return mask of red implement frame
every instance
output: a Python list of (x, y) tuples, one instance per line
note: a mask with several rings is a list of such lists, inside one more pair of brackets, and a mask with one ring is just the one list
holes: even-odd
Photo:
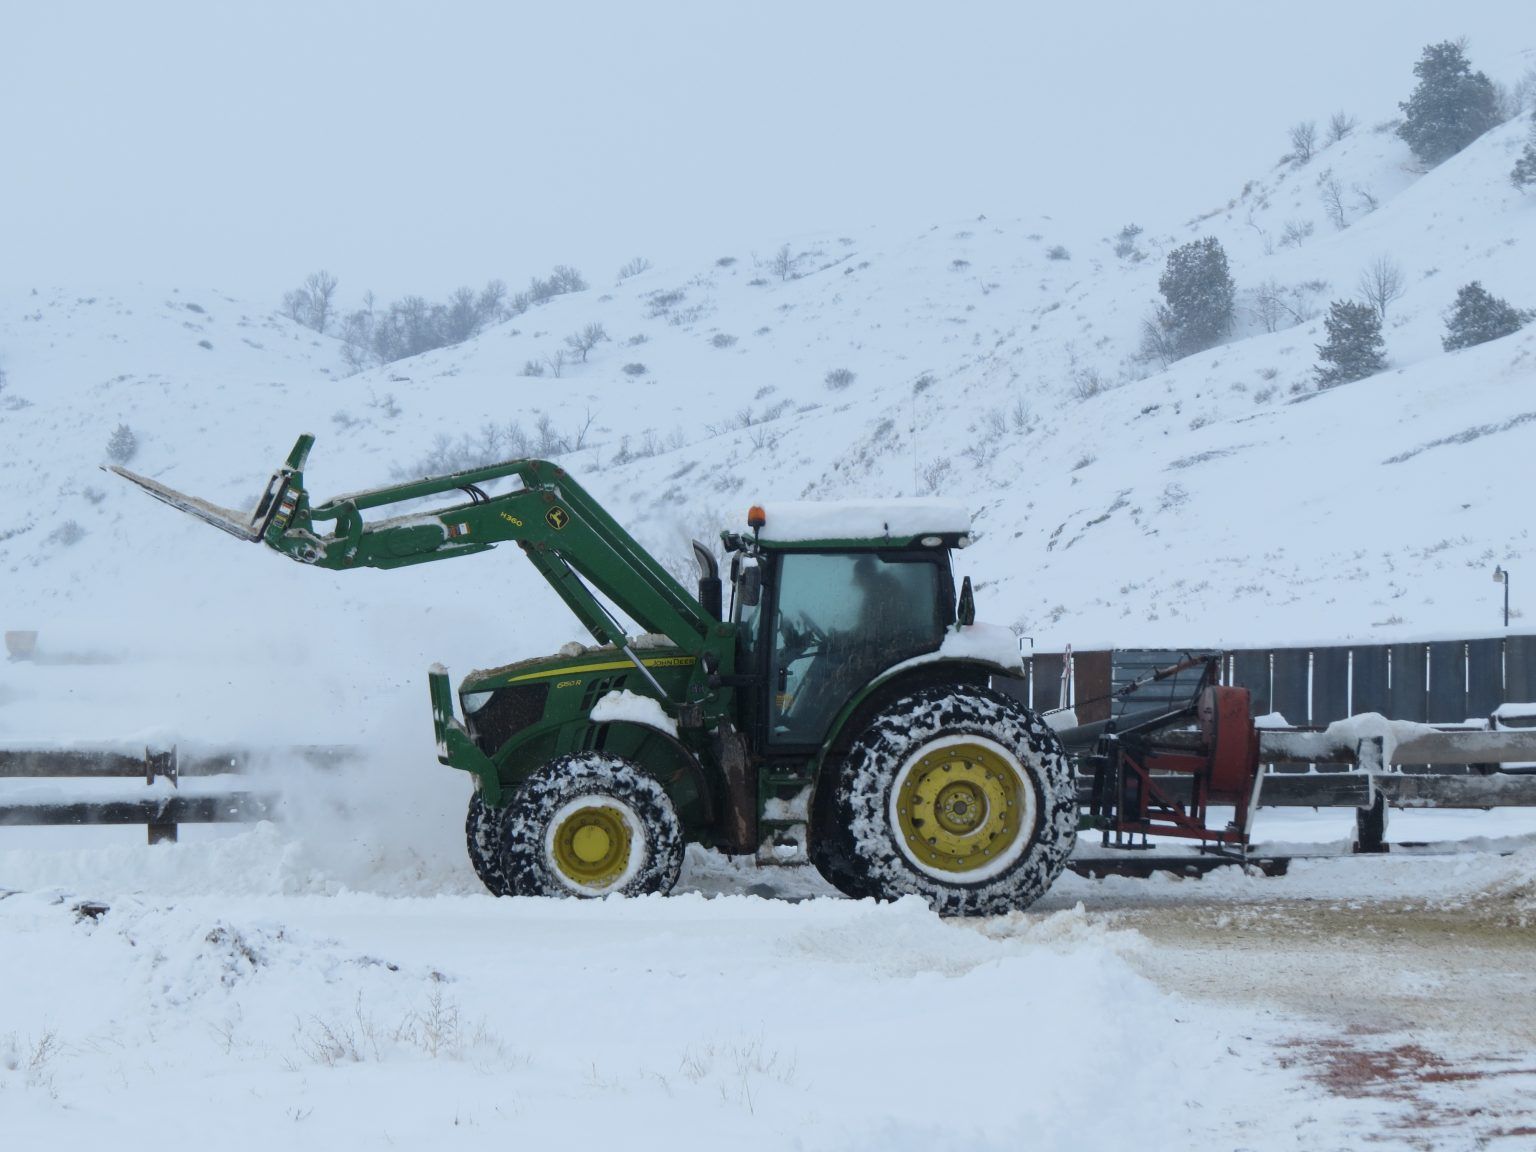
[[(1219, 655), (1186, 661), (1156, 674), (1157, 680), (1203, 663), (1206, 670), (1189, 705), (1119, 731), (1105, 732), (1090, 761), (1095, 772), (1091, 812), (1107, 847), (1145, 847), (1148, 835), (1178, 837), (1246, 850), (1261, 781), (1258, 733), (1251, 720), (1249, 690), (1216, 684)], [(1159, 776), (1190, 777), (1191, 785), (1187, 803), (1175, 799), (1159, 785)], [(1233, 820), (1221, 829), (1209, 827), (1208, 806), (1231, 805), (1235, 810)]]

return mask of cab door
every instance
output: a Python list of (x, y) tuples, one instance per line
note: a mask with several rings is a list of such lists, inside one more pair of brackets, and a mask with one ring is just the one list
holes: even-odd
[(846, 703), (878, 674), (896, 663), (937, 649), (952, 618), (952, 586), (945, 557), (929, 553), (900, 554), (791, 552), (779, 555), (769, 598), (771, 626), (761, 634), (767, 675), (766, 737), (770, 746), (819, 746), (830, 724)]

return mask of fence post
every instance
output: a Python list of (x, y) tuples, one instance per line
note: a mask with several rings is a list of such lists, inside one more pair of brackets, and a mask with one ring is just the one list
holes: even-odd
[(1385, 840), (1389, 812), (1386, 795), (1376, 787), (1375, 775), (1370, 778), (1369, 804), (1356, 810), (1356, 837), (1352, 851), (1358, 854), (1382, 854), (1391, 851)]

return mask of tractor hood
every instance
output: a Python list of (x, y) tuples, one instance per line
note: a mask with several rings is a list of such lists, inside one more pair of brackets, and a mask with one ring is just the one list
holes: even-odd
[[(475, 670), (467, 674), (461, 685), (461, 692), (465, 694), (509, 685), (539, 683), (554, 679), (583, 678), (610, 672), (634, 671), (634, 665), (621, 649), (612, 645), (594, 646), (572, 643), (564, 646), (558, 654), (531, 658), (495, 668)], [(633, 641), (631, 648), (646, 667), (652, 669), (691, 669), (697, 660), (661, 636), (643, 635)]]

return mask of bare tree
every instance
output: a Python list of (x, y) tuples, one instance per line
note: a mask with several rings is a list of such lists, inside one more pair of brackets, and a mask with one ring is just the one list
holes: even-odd
[(1327, 140), (1328, 145), (1337, 143), (1351, 134), (1359, 122), (1356, 118), (1344, 112), (1340, 111), (1333, 114), (1330, 119)]
[(565, 338), (566, 345), (579, 355), (582, 362), (586, 362), (590, 351), (598, 343), (609, 339), (604, 327), (601, 323), (593, 322)]
[(344, 319), (341, 334), (343, 345), (342, 355), (347, 366), (354, 372), (360, 372), (369, 366), (373, 356), (372, 343), (372, 322), (371, 309), (353, 312)]
[(574, 433), (569, 439), (570, 448), (574, 451), (584, 448), (595, 419), (593, 412), (588, 408), (585, 413), (584, 421), (579, 425)]
[(569, 445), (566, 439), (559, 434), (550, 415), (546, 413), (540, 413), (536, 425), (537, 440), (535, 446), (536, 455), (540, 457), (548, 457), (562, 454), (569, 450)]
[(306, 324), (310, 308), (308, 294), (305, 289), (301, 288), (290, 291), (284, 294), (282, 308), (283, 314), (296, 323), (301, 324)]
[(324, 270), (309, 275), (301, 287), (285, 294), (283, 301), (283, 313), (294, 321), (323, 334), (327, 329), (335, 314), (334, 298), (338, 282), (335, 276)]
[(637, 257), (622, 265), (618, 272), (617, 280), (622, 281), (648, 270), (652, 267), (652, 262), (643, 257)]
[(1282, 322), (1289, 310), (1284, 303), (1283, 296), (1284, 288), (1276, 281), (1271, 279), (1261, 283), (1250, 292), (1249, 312), (1262, 326), (1267, 333), (1274, 333), (1282, 327)]
[(1304, 121), (1291, 126), (1289, 134), (1292, 151), (1291, 156), (1299, 164), (1306, 164), (1313, 156), (1316, 150), (1317, 128), (1315, 121)]
[(324, 334), (335, 313), (334, 299), (338, 283), (337, 278), (323, 269), (307, 277), (305, 285), (311, 299), (311, 315), (310, 326), (320, 333)]
[(1274, 250), (1274, 242), (1268, 231), (1260, 226), (1254, 218), (1254, 212), (1250, 210), (1246, 219), (1247, 225), (1255, 230), (1261, 239), (1265, 256), (1273, 255)]
[(493, 321), (499, 322), (508, 318), (507, 296), (508, 290), (504, 280), (493, 279), (488, 281), (478, 298), (476, 306), (483, 324)]
[(1142, 341), (1138, 355), (1145, 362), (1156, 360), (1165, 368), (1179, 358), (1172, 335), (1154, 316), (1143, 319), (1142, 325)]
[(1374, 260), (1360, 275), (1358, 286), (1362, 296), (1373, 309), (1380, 321), (1385, 322), (1389, 305), (1401, 297), (1405, 293), (1403, 270), (1391, 257), (1384, 255)]
[(1249, 291), (1249, 314), (1271, 333), (1307, 322), (1317, 314), (1311, 304), (1311, 298), (1328, 286), (1324, 282), (1313, 281), (1290, 287), (1270, 278)]
[(565, 349), (558, 349), (554, 352), (545, 355), (544, 361), (550, 369), (553, 377), (559, 379), (562, 375), (563, 369), (567, 361)]
[(1329, 217), (1338, 229), (1342, 230), (1348, 226), (1347, 213), (1343, 198), (1343, 182), (1329, 169), (1320, 174), (1317, 182), (1322, 200)]
[(790, 245), (785, 243), (770, 261), (768, 266), (770, 271), (778, 275), (783, 282), (794, 276), (798, 263), (798, 258), (793, 253)]
[(441, 314), (440, 336), (448, 344), (457, 344), (469, 339), (481, 330), (482, 324), (474, 291), (465, 285), (453, 292)]
[(1283, 227), (1279, 246), (1283, 248), (1288, 247), (1299, 247), (1314, 233), (1314, 225), (1310, 220), (1287, 220)]
[(570, 266), (562, 265), (557, 265), (552, 271), (548, 284), (553, 287), (555, 294), (563, 294), (584, 291), (588, 286), (580, 272)]
[(1528, 110), (1536, 111), (1536, 65), (1527, 70), (1519, 80), (1515, 82), (1510, 90), (1509, 97), (1513, 110), (1513, 115), (1518, 115)]

